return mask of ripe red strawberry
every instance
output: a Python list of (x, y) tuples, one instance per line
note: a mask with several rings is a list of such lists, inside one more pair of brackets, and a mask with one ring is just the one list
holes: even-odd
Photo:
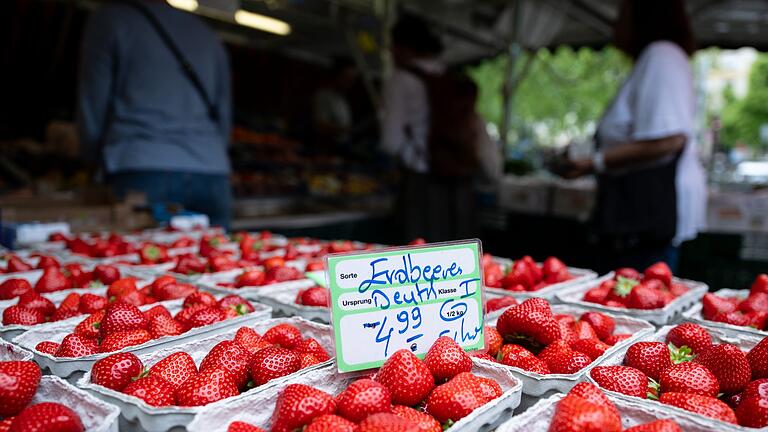
[(253, 355), (253, 359), (250, 366), (250, 371), (252, 379), (257, 386), (265, 384), (271, 380), (291, 374), (299, 370), (301, 366), (301, 359), (299, 355), (293, 351), (279, 347), (269, 347), (258, 351)]
[(294, 349), (302, 340), (301, 332), (294, 326), (289, 324), (279, 324), (266, 331), (262, 337), (263, 340), (269, 343), (288, 349)]
[(71, 357), (76, 358), (94, 354), (98, 352), (98, 346), (95, 340), (91, 339), (75, 334), (70, 334), (65, 336), (56, 352), (55, 357)]
[(585, 321), (577, 321), (574, 326), (574, 331), (576, 339), (599, 339), (596, 333), (589, 323)]
[(768, 399), (757, 397), (751, 397), (742, 399), (735, 411), (739, 425), (754, 428), (762, 428), (768, 425)]
[(746, 326), (750, 325), (752, 320), (741, 312), (739, 311), (733, 311), (735, 312), (723, 313), (719, 314), (713, 317), (711, 320), (716, 322), (720, 322), (736, 326)]
[(673, 365), (662, 372), (659, 381), (661, 393), (672, 392), (687, 393), (715, 397), (719, 391), (719, 384), (717, 379), (708, 368), (698, 363), (687, 362)]
[(685, 346), (689, 347), (694, 354), (701, 354), (712, 346), (712, 336), (702, 327), (693, 323), (683, 323), (672, 328), (668, 333), (665, 340), (670, 343), (679, 348)]
[(604, 406), (608, 408), (615, 413), (616, 417), (620, 419), (620, 413), (613, 403), (608, 398), (604, 392), (598, 387), (590, 383), (582, 382), (575, 385), (568, 393), (568, 395), (577, 396), (597, 405)]
[(44, 269), (48, 267), (59, 267), (61, 266), (59, 262), (54, 258), (50, 256), (40, 256), (39, 259), (38, 263), (36, 267), (38, 269)]
[(227, 319), (227, 314), (216, 306), (214, 307), (206, 307), (196, 312), (189, 318), (188, 323), (190, 327), (201, 327), (216, 323)]
[(103, 310), (92, 314), (87, 317), (76, 326), (74, 330), (75, 334), (88, 338), (95, 339), (100, 335), (101, 322), (105, 316), (105, 312)]
[(424, 361), (434, 377), (436, 381), (441, 382), (449, 380), (461, 372), (469, 372), (472, 368), (472, 361), (468, 354), (451, 338), (446, 336), (442, 336), (436, 340), (425, 356)]
[(500, 316), (497, 322), (497, 330), (505, 339), (523, 337), (529, 338), (533, 343), (541, 345), (548, 345), (561, 338), (560, 328), (558, 323), (553, 317), (549, 305), (545, 300), (534, 298), (525, 301), (519, 305), (508, 309)]
[(153, 376), (145, 376), (129, 384), (124, 388), (123, 393), (139, 398), (149, 405), (156, 407), (161, 407), (174, 405), (176, 401), (174, 388), (171, 384), (160, 378)]
[(768, 293), (768, 274), (759, 274), (756, 278), (751, 286), (750, 290), (750, 294), (758, 293), (759, 292)]
[(561, 274), (563, 270), (567, 271), (566, 265), (559, 259), (555, 257), (551, 256), (546, 258), (542, 265), (542, 276), (545, 278), (552, 277), (550, 276)]
[(672, 274), (671, 270), (667, 264), (663, 262), (659, 262), (654, 264), (647, 268), (644, 272), (644, 279), (654, 279), (658, 280), (663, 283), (665, 287), (670, 287), (672, 283)]
[(751, 368), (748, 360), (746, 356), (737, 346), (729, 344), (719, 344), (711, 347), (695, 358), (694, 362), (702, 364), (714, 374), (719, 384), (719, 391), (728, 395), (741, 392), (749, 382), (751, 377)]
[(545, 363), (534, 355), (533, 353), (518, 345), (508, 344), (503, 347), (500, 353), (501, 358), (500, 358), (499, 362), (505, 365), (519, 368), (524, 370), (541, 374), (549, 374), (550, 370)]
[(235, 286), (236, 288), (261, 286), (265, 284), (265, 272), (258, 270), (246, 270), (241, 274), (239, 275), (235, 281)]
[(235, 311), (237, 316), (245, 315), (254, 311), (255, 310), (252, 304), (238, 295), (231, 294), (224, 297), (218, 301), (218, 307), (228, 311), (230, 310)]
[(215, 297), (211, 294), (203, 291), (199, 291), (192, 293), (185, 298), (183, 303), (183, 307), (186, 308), (196, 304), (200, 304), (211, 307), (217, 305), (217, 301)]
[(638, 369), (651, 379), (658, 381), (663, 371), (672, 366), (669, 349), (666, 345), (660, 342), (638, 342), (629, 347), (624, 360), (625, 365)]
[(28, 281), (24, 279), (19, 279), (13, 278), (5, 281), (0, 285), (0, 300), (9, 300), (18, 297), (27, 292), (32, 292), (32, 287)]
[(233, 340), (245, 348), (252, 354), (265, 347), (271, 346), (272, 345), (262, 340), (261, 336), (250, 327), (240, 327), (237, 331)]
[(79, 310), (80, 299), (80, 295), (76, 293), (69, 293), (65, 298), (60, 304), (58, 309)]
[(139, 358), (133, 353), (117, 353), (101, 359), (95, 362), (91, 370), (91, 382), (117, 391), (122, 391), (125, 387), (142, 374), (143, 369), (143, 365)]
[(752, 379), (768, 378), (768, 338), (764, 338), (748, 352), (747, 357), (752, 370)]
[(667, 419), (663, 419), (639, 425), (627, 429), (623, 432), (682, 432), (682, 430), (678, 424), (675, 421)]
[(45, 322), (45, 317), (41, 311), (36, 309), (31, 309), (16, 305), (14, 305), (7, 308), (3, 311), (2, 320), (2, 325), (19, 325), (30, 326), (40, 324)]
[(135, 278), (129, 277), (125, 277), (127, 278), (118, 279), (110, 283), (108, 287), (106, 292), (106, 296), (111, 300), (121, 299), (138, 290)]
[(314, 355), (319, 361), (323, 362), (331, 358), (319, 342), (313, 338), (307, 338), (300, 342), (293, 350), (299, 353), (306, 353)]
[(323, 307), (328, 307), (330, 304), (330, 294), (327, 288), (317, 286), (315, 287), (311, 287), (298, 293), (296, 298), (295, 303), (306, 306)]
[(757, 293), (751, 294), (739, 304), (739, 310), (745, 314), (749, 313), (760, 312), (768, 312), (768, 293), (759, 292)]
[(42, 275), (35, 285), (34, 290), (39, 293), (49, 293), (72, 288), (70, 280), (63, 274), (59, 268), (55, 267), (49, 267), (44, 270)]
[(738, 306), (736, 301), (723, 298), (711, 293), (704, 294), (702, 301), (702, 315), (706, 320), (711, 320), (717, 315), (736, 311)]
[(610, 346), (598, 339), (580, 339), (570, 343), (570, 347), (575, 351), (585, 354), (592, 360), (595, 360), (604, 354), (606, 350), (610, 348)]
[(605, 432), (620, 432), (622, 429), (620, 418), (609, 407), (598, 405), (578, 396), (572, 395), (568, 395), (557, 404), (548, 432), (600, 431)]
[(0, 421), (0, 432), (6, 432), (10, 431), (10, 428), (13, 422), (14, 417), (9, 417)]
[(405, 349), (401, 349), (392, 354), (384, 363), (374, 379), (388, 388), (392, 396), (392, 403), (409, 406), (413, 406), (423, 401), (434, 387), (435, 381), (428, 367), (411, 352)]
[(590, 375), (599, 385), (607, 390), (613, 391), (627, 395), (642, 398), (646, 397), (648, 389), (648, 378), (644, 373), (637, 369), (626, 366), (597, 366), (590, 371)]
[(583, 297), (583, 301), (599, 304), (604, 304), (606, 301), (610, 293), (612, 292), (615, 285), (615, 281), (607, 281), (607, 285), (605, 282), (599, 286), (590, 289), (586, 291)]
[(200, 371), (202, 372), (216, 368), (220, 368), (229, 372), (238, 388), (243, 389), (248, 382), (249, 374), (249, 366), (253, 357), (249, 352), (234, 341), (226, 340), (215, 345), (205, 357), (200, 364)]
[(139, 329), (134, 330), (118, 331), (109, 333), (102, 341), (99, 347), (99, 353), (105, 353), (112, 352), (121, 350), (127, 347), (139, 345), (149, 341), (153, 338), (148, 331)]
[(641, 275), (636, 269), (632, 268), (625, 267), (617, 269), (614, 273), (615, 273), (614, 278), (617, 279), (621, 277), (628, 279), (639, 281), (641, 279)]
[(356, 432), (356, 424), (340, 416), (331, 414), (327, 414), (315, 418), (302, 432)]
[(5, 361), (0, 363), (0, 416), (4, 417), (8, 417), (16, 415), (24, 409), (30, 402), (36, 393), (41, 376), (41, 372), (39, 367), (35, 362), (29, 361)]
[(614, 334), (605, 339), (605, 343), (611, 346), (615, 345), (618, 343), (631, 337), (633, 335), (627, 334)]
[(483, 393), (475, 376), (468, 372), (464, 372), (457, 375), (446, 383), (438, 386), (430, 393), (426, 401), (425, 411), (436, 418), (439, 422), (444, 423), (450, 421), (455, 422), (467, 416), (473, 411), (493, 399)]
[(716, 419), (724, 422), (737, 424), (737, 419), (735, 413), (728, 405), (714, 397), (684, 393), (672, 392), (667, 393), (663, 393), (659, 399), (661, 403), (670, 405), (708, 417)]
[(768, 378), (763, 378), (750, 382), (745, 388), (741, 395), (743, 399), (754, 397), (768, 399)]
[(363, 420), (370, 415), (382, 412), (390, 412), (391, 408), (391, 396), (389, 390), (383, 385), (371, 379), (362, 379), (352, 383), (342, 392), (336, 398), (338, 414), (349, 420), (357, 423)]
[(217, 367), (203, 372), (201, 372), (184, 382), (176, 391), (176, 401), (179, 406), (202, 406), (230, 397), (236, 396), (239, 392), (230, 373)]
[(665, 306), (665, 300), (660, 291), (644, 284), (640, 284), (635, 286), (627, 297), (627, 308), (634, 309), (640, 309), (645, 310), (661, 308)]
[(393, 405), (391, 412), (397, 416), (417, 424), (420, 432), (442, 432), (442, 427), (436, 419), (428, 414), (410, 407), (401, 405)]
[(513, 297), (509, 296), (501, 296), (503, 297), (498, 297), (487, 299), (485, 303), (486, 313), (489, 313), (498, 310), (504, 309), (508, 307), (517, 305), (518, 304), (517, 300)]
[(100, 333), (103, 337), (115, 332), (133, 330), (146, 330), (148, 322), (140, 310), (136, 306), (123, 302), (119, 301), (112, 304), (106, 309), (104, 318), (101, 322)]
[(153, 339), (156, 339), (165, 336), (175, 336), (184, 333), (187, 329), (184, 325), (169, 316), (163, 315), (158, 315), (150, 319), (148, 329)]
[(110, 285), (121, 277), (119, 269), (111, 265), (97, 265), (94, 269), (94, 278), (100, 282), (105, 285)]
[(305, 368), (319, 364), (321, 362), (315, 355), (307, 353), (300, 353), (300, 369), (305, 369)]
[(41, 353), (46, 354), (54, 355), (59, 348), (60, 344), (50, 341), (44, 341), (36, 344), (35, 350)]
[(200, 311), (209, 308), (203, 305), (195, 305), (188, 308), (183, 309), (177, 313), (173, 318), (175, 319), (190, 328), (190, 320), (193, 315)]
[(11, 255), (8, 259), (7, 268), (7, 273), (25, 272), (33, 269), (32, 266), (27, 263), (15, 255)]
[[(244, 422), (239, 421), (231, 422), (228, 427), (227, 432), (266, 432), (260, 428)], [(353, 432), (355, 431), (350, 431)]]
[(493, 357), (497, 355), (503, 344), (503, 339), (500, 333), (493, 327), (485, 326), (484, 331), (487, 353), (489, 355)]
[(185, 382), (192, 377), (198, 374), (198, 370), (196, 364), (190, 355), (185, 352), (175, 352), (156, 363), (148, 370), (148, 375), (160, 378), (172, 385), (175, 391)]
[(88, 314), (96, 312), (101, 310), (107, 307), (108, 303), (107, 298), (93, 294), (89, 293), (85, 293), (80, 297), (79, 304), (78, 308), (81, 313)]
[(71, 318), (82, 315), (77, 309), (62, 308), (58, 308), (49, 320), (53, 322), (65, 320)]
[(335, 399), (330, 395), (320, 390), (301, 384), (291, 384), (285, 387), (278, 397), (271, 420), (271, 432), (291, 432), (311, 423), (314, 419), (323, 415), (334, 414), (337, 407)]
[(160, 316), (160, 315), (164, 316), (171, 317), (171, 314), (164, 305), (157, 305), (143, 312), (143, 314), (149, 323), (155, 316)]
[(482, 397), (488, 400), (492, 400), (500, 397), (503, 393), (503, 391), (498, 383), (494, 379), (468, 374), (472, 376), (473, 380), (478, 388), (478, 394)]
[(63, 405), (52, 402), (42, 402), (28, 407), (15, 417), (9, 430), (11, 432), (83, 432), (85, 429), (78, 414), (71, 409)]
[(594, 330), (595, 333), (599, 339), (604, 340), (611, 336), (615, 330), (615, 321), (610, 317), (604, 314), (597, 312), (586, 312), (580, 318), (580, 320), (589, 323)]
[(193, 285), (182, 283), (171, 282), (156, 286), (153, 283), (152, 295), (159, 301), (173, 300), (176, 299), (185, 298), (198, 290)]
[(421, 430), (417, 424), (411, 421), (396, 415), (388, 413), (379, 413), (369, 417), (359, 424), (355, 432), (421, 432)]
[(570, 348), (567, 342), (560, 340), (548, 346), (540, 352), (538, 357), (547, 365), (551, 373), (558, 374), (572, 374), (577, 372), (589, 365), (592, 361), (588, 356), (582, 353), (574, 351)]

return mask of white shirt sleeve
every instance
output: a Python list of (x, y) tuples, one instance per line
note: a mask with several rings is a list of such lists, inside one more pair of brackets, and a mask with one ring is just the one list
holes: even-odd
[(648, 47), (639, 59), (634, 72), (635, 85), (633, 90), (631, 107), (634, 112), (632, 139), (636, 141), (659, 139), (678, 134), (690, 134), (694, 125), (694, 108), (692, 74), (688, 58), (682, 49), (670, 42), (656, 42)]
[(381, 145), (384, 152), (391, 155), (396, 155), (400, 153), (400, 148), (406, 140), (404, 128), (406, 124), (405, 114), (406, 110), (406, 94), (402, 73), (395, 72), (390, 79), (385, 82), (383, 92), (383, 110), (381, 124)]

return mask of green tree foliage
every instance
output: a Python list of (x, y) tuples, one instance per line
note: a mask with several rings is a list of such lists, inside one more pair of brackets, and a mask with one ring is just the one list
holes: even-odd
[(721, 138), (725, 147), (731, 147), (738, 143), (744, 143), (755, 149), (762, 150), (766, 149), (766, 144), (760, 142), (760, 129), (763, 124), (768, 124), (768, 55), (760, 54), (751, 69), (747, 94), (744, 98), (738, 99), (734, 97), (732, 89), (728, 86), (724, 89), (723, 99), (725, 103), (722, 114), (722, 129)]
[[(517, 64), (518, 72), (523, 69), (529, 55), (536, 56), (527, 74), (517, 89), (513, 101), (513, 126), (512, 141), (522, 135), (532, 135), (539, 144), (546, 145), (554, 144), (558, 137), (584, 137), (592, 133), (596, 122), (612, 99), (629, 70), (630, 64), (620, 52), (613, 48), (606, 48), (598, 51), (586, 48), (575, 50), (569, 47), (562, 47), (552, 51), (544, 49), (534, 53), (527, 53)], [(503, 113), (502, 88), (508, 62), (507, 56), (498, 56), (469, 69), (469, 73), (479, 86), (478, 112), (488, 121), (501, 126)]]

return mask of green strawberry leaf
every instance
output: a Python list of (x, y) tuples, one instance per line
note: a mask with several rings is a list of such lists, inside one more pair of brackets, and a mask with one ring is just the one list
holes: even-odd
[(448, 429), (453, 426), (454, 422), (453, 421), (449, 419), (449, 420), (445, 422), (442, 426), (442, 428), (444, 431)]
[(692, 361), (696, 356), (688, 346), (682, 346), (678, 348), (673, 344), (669, 342), (668, 346), (670, 353), (670, 357), (671, 361), (675, 364)]
[(613, 290), (615, 294), (621, 297), (627, 297), (634, 287), (638, 285), (639, 281), (632, 279), (620, 276), (617, 278), (617, 282)]

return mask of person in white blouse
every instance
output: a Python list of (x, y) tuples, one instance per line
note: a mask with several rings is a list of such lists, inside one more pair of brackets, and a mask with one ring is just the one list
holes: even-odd
[(634, 67), (599, 123), (595, 137), (596, 147), (593, 158), (571, 161), (563, 173), (563, 177), (572, 178), (595, 173), (598, 179), (598, 196), (593, 220), (598, 237), (601, 262), (605, 270), (626, 266), (642, 269), (657, 261), (666, 261), (674, 270), (677, 266), (678, 248), (682, 242), (693, 239), (705, 225), (706, 177), (698, 156), (694, 127), (695, 107), (693, 80), (689, 57), (695, 48), (683, 0), (624, 0), (614, 34), (615, 45), (634, 60)]

